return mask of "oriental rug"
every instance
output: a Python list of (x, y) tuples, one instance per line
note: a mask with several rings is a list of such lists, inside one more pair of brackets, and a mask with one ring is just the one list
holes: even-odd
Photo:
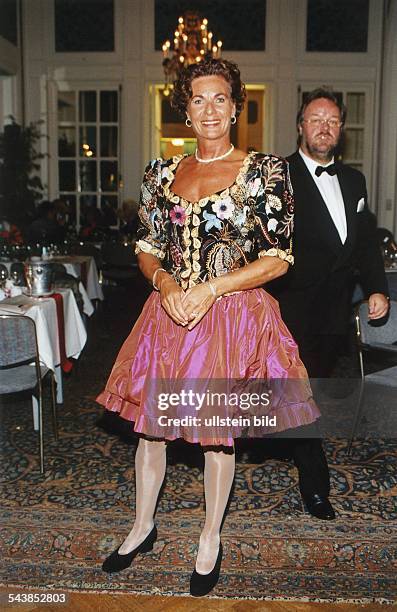
[[(117, 350), (135, 315), (126, 309), (121, 310), (113, 327), (109, 323), (112, 309), (96, 315), (89, 328), (90, 342), (78, 365), (64, 384), (65, 404), (59, 408), (60, 436), (57, 444), (48, 423), (45, 438), (46, 473), (41, 477), (37, 463), (37, 438), (32, 429), (29, 398), (2, 401), (1, 418), (0, 506), (1, 540), (0, 585), (90, 591), (112, 591), (142, 594), (186, 595), (204, 515), (203, 478), (200, 452), (195, 445), (170, 444), (166, 482), (160, 498), (156, 520), (159, 536), (152, 552), (138, 556), (130, 568), (111, 577), (101, 571), (101, 562), (129, 531), (134, 508), (134, 480), (133, 457), (137, 440), (125, 433), (125, 426), (116, 434), (116, 420), (100, 419), (102, 412), (94, 400), (110, 368)], [(332, 502), (337, 514), (336, 521), (319, 521), (305, 512), (300, 498), (296, 468), (286, 459), (253, 456), (245, 441), (238, 449), (235, 484), (222, 534), (224, 550), (221, 578), (213, 593), (213, 597), (236, 598), (379, 602), (389, 603), (396, 600), (397, 540), (397, 452), (394, 440), (357, 439), (351, 458), (346, 456), (346, 440), (331, 438), (324, 442), (332, 477)]]

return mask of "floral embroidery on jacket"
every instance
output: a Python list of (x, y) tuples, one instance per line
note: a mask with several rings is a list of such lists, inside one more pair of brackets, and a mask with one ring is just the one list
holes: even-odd
[(146, 168), (142, 186), (139, 215), (140, 221), (136, 251), (150, 253), (162, 260), (162, 266), (167, 268), (181, 286), (185, 289), (205, 280), (228, 273), (264, 256), (276, 256), (292, 264), (293, 198), (287, 163), (284, 159), (271, 155), (253, 152), (247, 155), (233, 184), (228, 188), (191, 203), (171, 191), (178, 165), (185, 156), (177, 156), (167, 160), (153, 160)]

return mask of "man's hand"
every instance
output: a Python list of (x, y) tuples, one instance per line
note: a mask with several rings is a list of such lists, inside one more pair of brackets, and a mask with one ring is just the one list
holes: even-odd
[(380, 293), (375, 293), (370, 295), (368, 302), (368, 319), (378, 319), (383, 317), (387, 314), (389, 307), (389, 303), (385, 295)]

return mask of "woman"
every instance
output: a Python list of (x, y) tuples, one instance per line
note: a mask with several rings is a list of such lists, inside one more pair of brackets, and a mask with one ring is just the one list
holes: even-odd
[[(234, 425), (201, 427), (196, 422), (184, 423), (175, 419), (159, 419), (159, 405), (152, 400), (159, 388), (179, 389), (178, 381), (204, 389), (211, 382), (256, 379), (292, 379), (304, 382), (291, 402), (278, 402), (276, 432), (315, 421), (319, 414), (313, 402), (305, 371), (294, 342), (280, 317), (277, 302), (258, 287), (285, 273), (292, 262), (291, 245), (293, 202), (286, 161), (274, 156), (235, 150), (230, 141), (230, 129), (242, 109), (246, 92), (237, 67), (232, 61), (210, 59), (189, 67), (175, 84), (173, 103), (185, 116), (197, 139), (196, 155), (175, 157), (166, 161), (154, 160), (146, 169), (142, 187), (137, 249), (140, 269), (155, 289), (120, 352), (105, 390), (98, 398), (99, 402), (134, 423), (134, 430), (141, 434), (135, 458), (136, 480), (136, 516), (133, 528), (119, 548), (104, 562), (103, 569), (110, 572), (126, 568), (137, 554), (151, 549), (157, 534), (154, 524), (155, 507), (166, 469), (166, 441), (182, 437), (189, 442), (200, 442), (205, 452), (204, 480), (206, 515), (190, 585), (191, 595), (207, 594), (217, 584), (222, 557), (220, 529), (234, 476), (233, 439), (242, 433), (242, 428)], [(198, 410), (181, 402), (176, 406), (166, 405), (167, 417), (192, 416)], [(201, 409), (211, 415), (212, 407), (208, 401)], [(226, 414), (227, 410), (218, 406), (213, 412)]]

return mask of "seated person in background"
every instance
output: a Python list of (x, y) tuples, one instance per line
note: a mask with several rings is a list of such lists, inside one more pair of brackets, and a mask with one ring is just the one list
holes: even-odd
[(60, 198), (55, 198), (52, 203), (54, 205), (56, 212), (56, 218), (59, 225), (62, 226), (67, 227), (69, 223), (69, 208), (68, 203)]
[(49, 201), (44, 201), (39, 205), (37, 218), (33, 221), (27, 229), (27, 241), (33, 243), (37, 242), (56, 243), (63, 241), (65, 236), (65, 228), (58, 222), (57, 215), (57, 210), (54, 204)]
[(85, 214), (79, 234), (79, 238), (88, 240), (94, 237), (102, 228), (102, 216), (100, 210), (94, 206), (91, 206), (86, 209)]
[(123, 200), (121, 207), (118, 212), (119, 217), (121, 222), (120, 227), (120, 234), (124, 237), (132, 238), (135, 239), (138, 226), (138, 211), (139, 205), (135, 200), (131, 199)]

